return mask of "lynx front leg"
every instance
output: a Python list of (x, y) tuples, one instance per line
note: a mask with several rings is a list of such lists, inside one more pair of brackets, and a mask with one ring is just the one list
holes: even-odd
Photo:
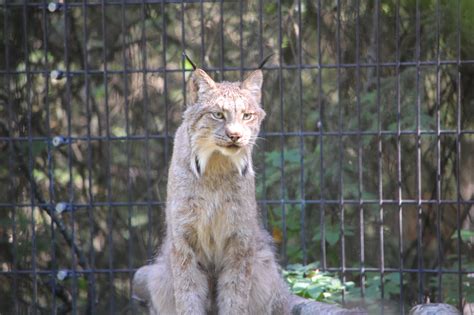
[(252, 263), (254, 254), (254, 250), (249, 246), (242, 244), (242, 240), (237, 238), (230, 239), (231, 244), (228, 245), (229, 250), (227, 254), (223, 268), (219, 276), (218, 283), (217, 298), (219, 314), (239, 315), (244, 314), (249, 314), (249, 297), (251, 285), (252, 269)]
[(189, 244), (184, 240), (175, 240), (172, 246), (171, 254), (170, 255), (173, 275), (175, 299), (176, 303), (176, 313), (182, 315), (195, 315), (206, 314), (206, 300), (208, 292), (208, 285), (207, 278), (203, 271), (199, 269), (195, 254)]

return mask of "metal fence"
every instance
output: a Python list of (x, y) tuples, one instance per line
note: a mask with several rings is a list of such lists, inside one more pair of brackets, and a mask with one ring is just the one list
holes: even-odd
[(344, 282), (355, 283), (340, 298), (341, 304), (364, 303), (375, 313), (406, 313), (411, 305), (429, 300), (467, 308), (474, 300), (474, 267), (472, 215), (474, 188), (474, 117), (472, 85), (474, 74), (472, 31), (474, 8), (470, 1), (315, 1), (174, 1), (170, 0), (64, 1), (57, 2), (4, 0), (1, 5), (0, 63), (0, 314), (73, 313), (107, 314), (140, 312), (131, 301), (131, 281), (134, 271), (153, 257), (163, 234), (165, 187), (172, 142), (186, 99), (185, 81), (191, 70), (180, 54), (184, 51), (218, 80), (240, 80), (268, 53), (277, 54), (265, 68), (263, 107), (268, 113), (254, 157), (257, 173), (257, 195), (264, 225), (273, 235), (282, 265), (317, 262), (322, 271), (332, 272)]

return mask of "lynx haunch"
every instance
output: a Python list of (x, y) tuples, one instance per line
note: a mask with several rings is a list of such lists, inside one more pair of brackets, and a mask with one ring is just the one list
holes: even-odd
[(190, 102), (185, 111), (183, 121), (176, 133), (167, 189), (166, 220), (167, 228), (166, 236), (160, 252), (153, 264), (140, 268), (134, 276), (134, 295), (149, 301), (152, 314), (289, 314), (288, 306), (289, 292), (281, 276), (273, 251), (271, 238), (260, 224), (255, 196), (254, 173), (251, 154), (265, 113), (260, 105), (263, 76), (260, 69), (253, 72), (242, 82), (215, 82), (202, 69), (196, 69), (189, 80)]

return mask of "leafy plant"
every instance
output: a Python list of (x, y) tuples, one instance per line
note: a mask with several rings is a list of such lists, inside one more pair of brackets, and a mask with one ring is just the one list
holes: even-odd
[(283, 270), (283, 275), (290, 287), (290, 290), (295, 294), (302, 297), (311, 299), (322, 302), (335, 303), (339, 303), (343, 292), (347, 291), (355, 286), (354, 282), (345, 282), (344, 284), (338, 279), (337, 275), (326, 272), (321, 272), (319, 269), (319, 263), (315, 262), (305, 266), (300, 264), (287, 265), (287, 270)]

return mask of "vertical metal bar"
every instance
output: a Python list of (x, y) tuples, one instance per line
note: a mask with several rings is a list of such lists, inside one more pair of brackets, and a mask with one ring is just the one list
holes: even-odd
[(279, 27), (278, 36), (279, 62), (278, 68), (279, 88), (280, 110), (280, 129), (281, 133), (280, 138), (280, 144), (281, 148), (280, 155), (281, 179), (280, 194), (280, 204), (282, 211), (282, 225), (283, 239), (281, 249), (281, 253), (282, 265), (285, 266), (287, 262), (286, 243), (287, 239), (286, 220), (285, 188), (285, 184), (284, 155), (285, 146), (284, 129), (284, 104), (283, 81), (282, 65), (283, 61), (282, 50), (282, 5), (281, 1), (278, 1), (278, 23)]
[(377, 156), (378, 168), (378, 186), (379, 208), (379, 216), (380, 258), (380, 281), (381, 303), (381, 314), (384, 314), (384, 307), (385, 291), (384, 284), (385, 268), (384, 245), (384, 216), (383, 193), (383, 159), (382, 136), (382, 120), (380, 94), (380, 0), (375, 1), (376, 19), (376, 36), (375, 40), (376, 50), (376, 95), (377, 117), (377, 126), (378, 152)]
[(115, 276), (113, 268), (114, 262), (113, 228), (113, 209), (111, 205), (111, 194), (112, 190), (111, 185), (111, 158), (112, 160), (110, 137), (110, 112), (108, 100), (108, 74), (107, 45), (106, 34), (107, 30), (106, 23), (106, 5), (105, 0), (101, 0), (101, 31), (103, 47), (102, 51), (103, 67), (104, 100), (105, 104), (105, 111), (106, 119), (105, 123), (106, 131), (106, 159), (107, 163), (106, 170), (106, 203), (108, 208), (107, 213), (108, 247), (108, 264), (109, 286), (109, 310), (110, 314), (115, 314), (115, 285), (114, 287)]
[[(48, 57), (49, 48), (48, 43), (48, 19), (47, 4), (46, 0), (42, 0), (42, 10), (43, 38), (44, 68), (46, 70), (50, 68)], [(47, 176), (49, 184), (48, 187), (48, 200), (49, 204), (53, 204), (55, 199), (54, 188), (54, 182), (51, 141), (47, 141), (46, 147), (47, 153)], [(49, 90), (49, 79), (48, 75), (45, 75), (45, 90), (44, 103), (46, 114), (46, 126), (47, 138), (51, 139), (50, 113)], [(51, 259), (51, 272), (56, 273), (58, 268), (56, 258), (56, 236), (54, 223), (51, 219), (50, 227), (51, 233), (51, 247), (50, 251)], [(56, 289), (57, 285), (55, 276), (51, 276), (50, 280), (51, 286), (51, 311), (54, 315), (57, 313)]]
[[(341, 38), (341, 4), (339, 0), (336, 1), (337, 11), (337, 16), (336, 20), (337, 24), (336, 31), (336, 64), (337, 66), (336, 81), (337, 98), (339, 114), (338, 112), (339, 119), (338, 124), (338, 150), (339, 155), (338, 159), (339, 177), (339, 199), (340, 227), (340, 256), (341, 254), (340, 261), (341, 280), (344, 285), (346, 279), (345, 270), (346, 259), (345, 254), (345, 222), (344, 199), (343, 163), (344, 156), (343, 141), (343, 102), (341, 102), (341, 49), (340, 44)], [(344, 302), (344, 289), (341, 293), (343, 304)]]
[[(15, 187), (14, 180), (15, 176), (13, 171), (15, 168), (15, 163), (12, 161), (15, 154), (13, 138), (14, 137), (13, 130), (14, 129), (13, 124), (12, 97), (11, 92), (10, 53), (10, 45), (9, 41), (10, 37), (10, 21), (9, 17), (10, 11), (6, 1), (3, 2), (4, 24), (3, 30), (4, 34), (5, 54), (5, 60), (6, 74), (5, 72), (7, 107), (8, 115), (7, 128), (9, 137), (8, 142), (8, 173), (10, 180), (8, 191), (12, 192)], [(13, 253), (12, 264), (13, 282), (12, 295), (14, 307), (13, 308), (15, 314), (19, 314), (18, 291), (18, 246), (17, 239), (16, 212), (18, 208), (12, 205), (12, 239)], [(16, 203), (16, 200), (12, 200), (12, 203)], [(14, 196), (14, 194), (10, 194), (10, 196)]]
[(441, 74), (440, 63), (440, 0), (436, 0), (436, 5), (436, 80), (436, 129), (437, 133), (436, 150), (436, 159), (437, 163), (436, 168), (436, 216), (437, 220), (436, 225), (436, 234), (438, 255), (437, 260), (438, 269), (437, 290), (437, 302), (443, 302), (443, 297), (442, 274), (443, 258), (441, 236), (441, 211), (440, 207), (441, 193), (441, 145), (440, 128), (441, 130), (440, 121), (440, 107), (441, 97), (440, 78)]
[(297, 6), (298, 12), (298, 32), (297, 36), (298, 40), (298, 91), (299, 95), (298, 99), (299, 107), (299, 127), (300, 131), (299, 142), (300, 166), (300, 230), (301, 246), (303, 254), (303, 263), (307, 265), (306, 231), (305, 224), (306, 214), (305, 186), (304, 174), (305, 170), (304, 165), (304, 138), (301, 134), (304, 130), (303, 96), (302, 69), (302, 25), (301, 0), (298, 0)]
[[(265, 150), (265, 146), (266, 142), (262, 140), (261, 144), (261, 148), (260, 152), (262, 156), (262, 172), (261, 176), (262, 184), (262, 196), (265, 202), (263, 202), (262, 207), (262, 214), (264, 227), (268, 229), (268, 210), (267, 197), (266, 174), (266, 167)], [(258, 35), (259, 39), (259, 60), (263, 60), (263, 35), (264, 37), (263, 30), (263, 0), (259, 0), (258, 5), (259, 27)], [(266, 131), (266, 121), (264, 120), (262, 124), (262, 132), (265, 133)], [(263, 93), (262, 94), (261, 105), (263, 109), (265, 109), (265, 105)]]
[(128, 305), (131, 309), (131, 313), (136, 312), (135, 308), (135, 304), (131, 302), (133, 294), (132, 290), (133, 284), (133, 274), (132, 270), (133, 262), (133, 256), (132, 252), (133, 244), (133, 237), (132, 218), (133, 208), (131, 205), (132, 201), (132, 197), (131, 193), (132, 189), (132, 180), (130, 175), (131, 163), (131, 149), (130, 142), (132, 141), (130, 138), (130, 125), (129, 116), (130, 112), (128, 95), (129, 96), (128, 76), (127, 41), (128, 36), (126, 36), (127, 32), (126, 25), (127, 25), (126, 20), (125, 8), (126, 0), (122, 0), (121, 5), (121, 21), (122, 43), (122, 58), (124, 72), (122, 76), (124, 92), (125, 129), (126, 139), (126, 153), (127, 187), (127, 221), (129, 236), (127, 245), (128, 249), (127, 251), (128, 255), (127, 263), (129, 271), (129, 289), (130, 287), (128, 298), (129, 300)]
[[(186, 51), (185, 34), (185, 14), (184, 1), (182, 1), (181, 4), (181, 41), (182, 51)], [(183, 95), (184, 103), (187, 104), (186, 85), (186, 71), (184, 67), (184, 59), (183, 57), (182, 83)]]
[[(72, 135), (72, 120), (71, 97), (71, 85), (69, 53), (69, 27), (68, 8), (68, 4), (67, 0), (64, 4), (63, 16), (64, 20), (64, 62), (66, 69), (66, 80), (65, 84), (66, 88), (67, 134), (67, 138), (70, 139)], [(72, 314), (77, 314), (77, 304), (78, 292), (76, 268), (77, 258), (73, 247), (71, 247), (71, 254), (72, 274), (70, 275), (72, 278)], [(74, 191), (72, 169), (72, 149), (71, 142), (68, 140), (67, 147), (67, 164), (69, 180), (68, 181), (68, 203), (73, 205), (74, 199)], [(75, 226), (76, 224), (74, 210), (71, 213), (71, 237), (73, 241), (75, 238)]]
[[(33, 143), (32, 136), (32, 115), (31, 92), (32, 92), (31, 77), (29, 59), (28, 36), (28, 27), (27, 0), (24, 0), (22, 8), (23, 45), (25, 61), (26, 89), (27, 115), (27, 125), (28, 147), (28, 170), (29, 174), (32, 174), (34, 165), (32, 150)], [(30, 199), (31, 217), (32, 249), (31, 251), (33, 284), (33, 295), (32, 300), (33, 308), (32, 310), (33, 314), (37, 314), (38, 293), (38, 289), (36, 257), (37, 249), (35, 213), (34, 184), (31, 180), (30, 185)]]
[(205, 58), (206, 54), (205, 49), (205, 37), (204, 18), (204, 9), (203, 0), (200, 0), (200, 27), (201, 41), (200, 45), (201, 59), (201, 63), (200, 67), (205, 68)]
[(396, 91), (397, 113), (397, 136), (396, 140), (397, 154), (397, 177), (398, 199), (398, 213), (399, 227), (398, 234), (399, 266), (399, 275), (400, 297), (399, 303), (400, 305), (400, 311), (403, 315), (405, 312), (403, 277), (404, 262), (403, 259), (403, 249), (404, 245), (403, 240), (403, 214), (402, 191), (401, 151), (401, 108), (400, 77), (400, 0), (397, 0), (396, 5), (396, 65)]
[[(164, 93), (165, 115), (165, 139), (164, 137), (165, 143), (164, 153), (165, 157), (165, 169), (167, 169), (169, 156), (169, 145), (170, 147), (169, 140), (170, 142), (169, 135), (169, 113), (168, 90), (168, 83), (167, 70), (166, 72), (167, 66), (167, 59), (166, 61), (167, 56), (166, 51), (167, 53), (167, 25), (165, 17), (166, 17), (165, 11), (166, 7), (164, 3), (165, 2), (161, 2), (162, 27), (162, 61), (163, 65), (162, 66), (165, 71), (163, 72), (164, 86), (163, 95)], [(183, 85), (185, 88), (186, 84), (184, 81)], [(183, 44), (184, 46), (184, 34), (183, 37)], [(184, 13), (183, 15), (183, 24), (184, 22)], [(186, 75), (183, 73), (183, 77)]]
[(421, 101), (420, 86), (420, 53), (421, 48), (420, 37), (420, 7), (419, 0), (417, 0), (416, 3), (416, 180), (417, 202), (417, 245), (418, 267), (418, 303), (423, 303), (423, 295), (424, 291), (423, 278), (424, 277), (423, 270), (423, 259), (422, 236), (423, 236), (422, 229), (423, 229), (422, 222), (423, 208), (422, 210), (421, 183), (421, 143), (420, 120)]
[(146, 13), (145, 8), (146, 0), (141, 0), (141, 18), (142, 22), (141, 29), (142, 27), (141, 40), (142, 64), (143, 96), (145, 115), (145, 160), (146, 174), (147, 196), (147, 204), (148, 228), (147, 232), (148, 236), (147, 249), (147, 258), (151, 260), (152, 254), (151, 242), (152, 240), (152, 209), (151, 205), (152, 197), (152, 192), (151, 187), (152, 187), (150, 175), (151, 171), (150, 161), (149, 138), (149, 118), (150, 116), (148, 100), (147, 75), (148, 70), (147, 65), (147, 48), (146, 25)]
[(462, 115), (461, 104), (462, 93), (461, 86), (461, 7), (460, 0), (457, 0), (457, 14), (456, 32), (457, 52), (456, 59), (457, 67), (456, 84), (457, 88), (456, 109), (456, 178), (457, 202), (456, 217), (457, 239), (457, 245), (458, 279), (458, 290), (459, 294), (458, 299), (458, 308), (462, 311), (463, 301), (463, 288), (462, 281), (463, 275), (462, 267), (461, 234), (461, 206), (460, 183), (460, 165), (461, 143), (460, 139), (461, 133), (461, 113)]
[(327, 268), (327, 257), (326, 253), (325, 230), (325, 210), (324, 189), (325, 185), (324, 174), (323, 151), (324, 137), (324, 111), (322, 99), (323, 92), (322, 85), (322, 55), (321, 32), (321, 0), (318, 0), (317, 5), (317, 36), (318, 58), (318, 97), (319, 117), (319, 121), (317, 124), (320, 134), (319, 138), (320, 154), (320, 193), (320, 229), (321, 235), (320, 239), (321, 243), (321, 267), (324, 272)]
[(239, 1), (239, 40), (240, 60), (240, 79), (242, 82), (244, 75), (244, 73), (243, 69), (244, 65), (243, 56), (244, 52), (243, 47), (243, 1)]
[(365, 298), (365, 283), (366, 279), (365, 270), (365, 241), (364, 204), (362, 192), (364, 188), (363, 183), (363, 153), (362, 146), (363, 146), (361, 133), (362, 125), (361, 112), (360, 85), (360, 0), (356, 0), (356, 50), (355, 54), (356, 62), (356, 104), (357, 110), (358, 132), (358, 155), (357, 153), (358, 161), (358, 187), (359, 209), (359, 222), (360, 244), (360, 270), (361, 276), (360, 280), (361, 296)]
[(220, 81), (224, 80), (224, 11), (223, 6), (224, 0), (220, 0), (220, 22), (219, 20), (220, 31), (219, 36), (220, 34), (220, 43), (219, 41), (220, 47), (219, 45), (220, 53), (220, 57), (219, 55), (220, 60), (219, 69), (220, 69), (219, 78)]
[(91, 314), (95, 314), (95, 252), (93, 243), (95, 234), (93, 209), (94, 197), (92, 190), (93, 183), (92, 180), (92, 158), (91, 129), (91, 122), (92, 118), (90, 101), (91, 95), (90, 89), (88, 45), (88, 29), (87, 25), (88, 13), (88, 1), (84, 0), (82, 4), (83, 16), (83, 45), (84, 49), (83, 54), (83, 58), (85, 93), (85, 100), (87, 128), (87, 186), (87, 211), (90, 237), (89, 242), (89, 265), (91, 269), (88, 278), (88, 292), (87, 311)]

